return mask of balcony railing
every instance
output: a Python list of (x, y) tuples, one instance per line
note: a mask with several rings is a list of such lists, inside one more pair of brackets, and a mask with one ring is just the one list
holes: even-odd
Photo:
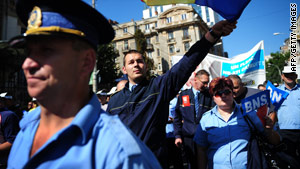
[(123, 51), (122, 49), (123, 52), (127, 52), (131, 49), (130, 48), (128, 45), (127, 47), (123, 47)]
[(191, 36), (189, 35), (184, 35), (182, 38), (182, 40), (190, 40), (191, 38)]
[(171, 38), (167, 40), (168, 43), (175, 42), (175, 38)]
[(147, 44), (147, 50), (153, 50), (153, 44)]

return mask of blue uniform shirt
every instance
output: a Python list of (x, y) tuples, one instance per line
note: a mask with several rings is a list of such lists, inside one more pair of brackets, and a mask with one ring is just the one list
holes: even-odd
[[(177, 102), (177, 97), (176, 97), (170, 101), (169, 110), (169, 116), (174, 119), (175, 115), (175, 109)], [(171, 124), (167, 124), (166, 127), (166, 137), (168, 138), (172, 138), (176, 137), (174, 135), (174, 127), (172, 122)]]
[(207, 112), (203, 115), (199, 125), (195, 134), (194, 140), (199, 146), (208, 148), (207, 150), (208, 164), (209, 168), (222, 169), (228, 168), (237, 169), (247, 169), (247, 144), (250, 137), (250, 129), (242, 114), (238, 105), (237, 104), (229, 119), (227, 122), (224, 121), (220, 114), (217, 110), (217, 105), (212, 110)]
[[(19, 131), (19, 119), (15, 113), (9, 110), (0, 109), (0, 144), (7, 142), (13, 144), (14, 141)], [(8, 156), (10, 154), (2, 152), (0, 154), (0, 163), (1, 165), (5, 165), (7, 164)]]
[(40, 108), (38, 108), (23, 118), (20, 123), (21, 129), (14, 143), (9, 157), (8, 168), (43, 168), (47, 169), (66, 168), (86, 169), (93, 168), (103, 169), (124, 168), (122, 169), (133, 168), (160, 168), (159, 164), (150, 150), (127, 129), (121, 122), (117, 116), (110, 116), (100, 109), (100, 104), (95, 94), (89, 102), (89, 103), (80, 110), (73, 120), (70, 125), (55, 134), (30, 158), (30, 153), (35, 134), (40, 121)]
[(278, 120), (279, 128), (282, 129), (300, 129), (300, 85), (298, 84), (296, 84), (296, 86), (290, 90), (286, 88), (284, 84), (278, 87), (278, 88), (285, 91), (289, 93), (289, 94), (280, 107), (277, 113), (278, 115)]

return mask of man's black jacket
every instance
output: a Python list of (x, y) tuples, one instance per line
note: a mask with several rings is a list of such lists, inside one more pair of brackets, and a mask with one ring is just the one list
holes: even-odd
[[(192, 88), (190, 89), (184, 90), (184, 91), (180, 93), (175, 110), (175, 116), (173, 124), (174, 124), (174, 134), (176, 138), (181, 138), (185, 136), (189, 137), (193, 137), (194, 135), (200, 120), (203, 114), (211, 109), (215, 106), (215, 104), (210, 95), (208, 91), (208, 90), (201, 91), (199, 95), (199, 107), (198, 112), (199, 110), (199, 114), (196, 118), (195, 104), (195, 100), (194, 95)], [(183, 98), (188, 98), (190, 99), (184, 102), (183, 103)]]

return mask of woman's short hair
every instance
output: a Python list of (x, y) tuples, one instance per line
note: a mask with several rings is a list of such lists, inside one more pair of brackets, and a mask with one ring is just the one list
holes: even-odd
[(227, 87), (232, 90), (233, 90), (233, 84), (232, 80), (227, 77), (218, 77), (216, 78), (215, 78), (210, 82), (209, 87), (209, 94), (210, 92), (211, 96), (213, 96), (215, 92), (225, 88), (226, 87)]

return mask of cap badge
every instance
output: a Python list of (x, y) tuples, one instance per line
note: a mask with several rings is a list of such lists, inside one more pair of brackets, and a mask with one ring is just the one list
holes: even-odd
[(31, 29), (39, 28), (41, 26), (42, 22), (42, 13), (40, 8), (36, 6), (35, 6), (30, 14), (30, 16), (28, 20), (28, 27), (26, 28)]

